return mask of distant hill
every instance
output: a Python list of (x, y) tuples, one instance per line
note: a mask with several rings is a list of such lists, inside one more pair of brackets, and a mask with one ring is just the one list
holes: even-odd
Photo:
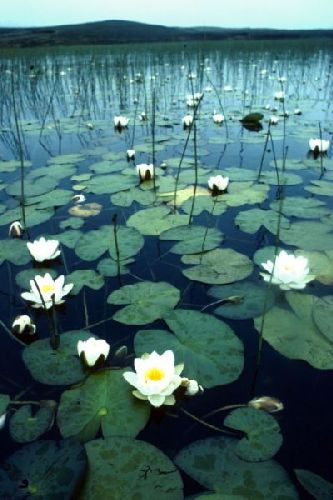
[(69, 45), (94, 44), (108, 44), (142, 42), (162, 42), (200, 40), (247, 39), (311, 38), (333, 38), (333, 30), (283, 30), (238, 28), (196, 27), (191, 28), (171, 27), (119, 20), (102, 21), (75, 25), (67, 25), (36, 28), (0, 28), (0, 48), (11, 47), (23, 47)]

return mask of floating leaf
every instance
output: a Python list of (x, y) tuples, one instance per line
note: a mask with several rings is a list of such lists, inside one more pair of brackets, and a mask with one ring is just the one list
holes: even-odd
[(49, 499), (72, 498), (74, 494), (76, 486), (85, 467), (86, 463), (85, 454), (83, 449), (80, 444), (70, 441), (61, 441), (57, 443), (53, 441), (38, 441), (38, 442), (27, 445), (14, 453), (6, 460), (6, 467), (0, 469), (0, 490), (3, 498), (8, 498), (35, 497), (39, 499)]
[(325, 296), (316, 299), (313, 304), (313, 318), (316, 325), (320, 331), (329, 341), (333, 343), (333, 325), (332, 321), (333, 301), (333, 296)]
[(304, 189), (309, 192), (315, 194), (323, 196), (332, 196), (333, 188), (333, 183), (329, 181), (323, 180), (312, 180), (310, 186), (306, 186)]
[(109, 252), (112, 259), (117, 260), (119, 254), (119, 260), (122, 261), (126, 260), (135, 255), (140, 251), (144, 244), (144, 239), (142, 235), (135, 228), (118, 225), (116, 229), (117, 247), (113, 226), (110, 230), (109, 241)]
[(102, 276), (92, 269), (88, 270), (77, 270), (73, 272), (66, 276), (66, 280), (70, 283), (73, 283), (74, 285), (73, 289), (71, 290), (71, 294), (75, 295), (79, 294), (83, 287), (86, 286), (94, 290), (98, 290), (104, 286), (104, 279)]
[(128, 304), (122, 309), (118, 311), (113, 315), (113, 319), (125, 324), (141, 325), (150, 323), (160, 318), (162, 318), (167, 314), (175, 307), (179, 300), (180, 296), (179, 290), (170, 284), (165, 282), (155, 282), (146, 281), (131, 285), (126, 285), (108, 295), (107, 303), (111, 304), (120, 305)]
[(193, 254), (202, 253), (215, 248), (220, 245), (223, 239), (223, 234), (218, 230), (219, 229), (196, 225), (197, 226), (187, 225), (173, 228), (163, 232), (160, 236), (160, 240), (180, 240), (169, 250), (173, 253), (180, 254)]
[[(322, 334), (317, 327), (312, 318), (312, 314), (313, 302), (318, 299), (313, 296), (295, 292), (287, 292), (285, 295), (293, 311), (275, 306), (266, 313), (263, 332), (263, 337), (272, 347), (285, 356), (291, 359), (298, 359), (305, 360), (314, 367), (320, 369), (333, 369), (333, 345)], [(261, 327), (262, 317), (255, 318), (255, 328), (259, 331)]]
[(310, 493), (316, 500), (331, 500), (333, 496), (333, 484), (320, 476), (310, 471), (302, 469), (295, 469), (296, 476), (302, 485), (304, 489)]
[(10, 402), (10, 398), (8, 395), (0, 393), (0, 416), (2, 416), (5, 412)]
[(28, 199), (28, 204), (30, 205), (34, 204), (38, 204), (38, 209), (43, 209), (48, 208), (59, 207), (65, 205), (71, 201), (72, 197), (72, 193), (70, 190), (60, 189), (55, 189), (43, 194), (36, 196), (32, 197)]
[(91, 261), (95, 260), (102, 256), (106, 252), (109, 247), (109, 242), (111, 238), (112, 234), (112, 226), (101, 226), (99, 229), (88, 231), (81, 236), (77, 243), (75, 247), (75, 252), (78, 257), (84, 260)]
[(269, 189), (269, 185), (259, 184), (255, 185), (250, 182), (239, 182), (231, 183), (227, 193), (218, 196), (218, 201), (223, 201), (229, 206), (235, 207), (250, 204), (256, 204), (261, 203), (265, 201), (267, 197)]
[(224, 249), (218, 248), (201, 255), (186, 255), (181, 258), (182, 262), (186, 264), (196, 264), (195, 266), (182, 271), (187, 278), (209, 284), (225, 284), (244, 279), (252, 273), (253, 269), (253, 262), (246, 256), (239, 253), (232, 249)]
[(307, 219), (317, 219), (326, 215), (330, 213), (330, 210), (325, 203), (321, 201), (314, 198), (306, 198), (298, 196), (287, 196), (283, 201), (281, 208), (280, 207), (280, 200), (273, 201), (270, 205), (272, 209), (277, 211), (281, 211), (284, 216), (291, 217), (295, 217)]
[(1, 240), (0, 249), (0, 266), (4, 261), (8, 261), (16, 265), (23, 265), (28, 263), (32, 259), (27, 248), (25, 241), (16, 238), (12, 239)]
[(275, 211), (271, 210), (264, 210), (255, 208), (249, 210), (240, 212), (235, 219), (235, 224), (243, 231), (251, 234), (255, 234), (260, 228), (262, 226), (266, 227), (272, 234), (277, 234), (280, 227), (289, 228), (290, 224), (287, 218), (283, 216), (279, 216)]
[[(221, 303), (215, 310), (215, 314), (232, 319), (249, 319), (263, 314), (265, 304), (267, 312), (274, 304), (276, 294), (274, 288), (261, 285), (261, 286), (251, 282), (242, 282), (229, 285), (217, 286), (212, 287), (208, 290), (208, 294), (218, 299), (220, 299)], [(236, 297), (236, 300), (229, 300), (234, 297)]]
[(62, 394), (58, 412), (57, 419), (61, 434), (64, 438), (76, 436), (89, 440), (94, 438), (100, 426), (104, 437), (117, 436), (124, 436), (135, 437), (146, 424), (149, 418), (150, 412), (149, 405), (137, 399), (133, 396), (131, 387), (125, 380), (123, 376), (124, 370), (110, 370), (106, 369), (92, 374), (77, 388), (66, 391)]
[[(53, 190), (57, 186), (58, 182), (54, 177), (48, 176), (43, 176), (36, 179), (25, 180), (24, 188), (25, 196), (29, 197), (33, 196), (37, 196), (48, 192)], [(7, 186), (6, 191), (8, 195), (15, 196), (21, 196), (21, 180), (17, 180)]]
[(106, 498), (131, 499), (137, 498), (148, 499), (155, 498), (158, 491), (158, 498), (162, 500), (183, 500), (183, 485), (181, 477), (175, 466), (167, 456), (151, 444), (123, 437), (116, 437), (112, 439), (92, 441), (86, 444), (89, 465), (88, 474), (81, 499), (85, 500)]
[(23, 352), (23, 359), (33, 378), (41, 383), (51, 385), (67, 385), (76, 383), (83, 379), (85, 375), (79, 358), (77, 352), (77, 344), (78, 340), (87, 340), (92, 334), (86, 330), (77, 330), (61, 334), (60, 343), (60, 347), (54, 351), (50, 346), (50, 339), (37, 340), (25, 348)]
[(118, 266), (118, 262), (110, 258), (107, 258), (100, 260), (97, 266), (97, 271), (105, 277), (112, 277), (129, 273), (128, 265), (134, 262), (134, 259), (127, 259), (120, 261)]
[(38, 438), (49, 429), (53, 422), (54, 409), (50, 406), (46, 404), (40, 408), (32, 415), (32, 405), (24, 405), (18, 409), (10, 419), (10, 432), (12, 439), (20, 443), (25, 443), (36, 440)]
[(77, 217), (69, 217), (69, 218), (62, 221), (61, 221), (59, 225), (61, 229), (65, 230), (68, 228), (73, 229), (77, 229), (81, 228), (84, 224), (84, 220)]
[(56, 278), (57, 274), (57, 273), (54, 269), (50, 268), (43, 268), (37, 267), (39, 268), (25, 269), (16, 274), (15, 279), (15, 283), (16, 281), (17, 285), (24, 289), (29, 289), (30, 287), (30, 280), (34, 279), (36, 275), (45, 275), (45, 273), (49, 273), (53, 278)]
[(142, 235), (158, 235), (162, 232), (173, 227), (182, 225), (188, 221), (188, 217), (182, 215), (170, 213), (172, 209), (164, 205), (141, 210), (130, 216), (126, 223), (130, 227), (136, 228)]
[(246, 432), (246, 436), (235, 444), (234, 450), (237, 456), (242, 459), (251, 462), (263, 461), (273, 457), (277, 452), (281, 446), (283, 440), (278, 423), (272, 415), (264, 411), (251, 408), (238, 408), (230, 413), (224, 420), (224, 425), (230, 428)]
[(280, 500), (284, 498), (289, 500), (298, 499), (297, 490), (290, 480), (286, 471), (274, 460), (269, 460), (262, 462), (249, 462), (241, 460), (234, 452), (237, 441), (233, 439), (222, 437), (218, 437), (197, 441), (180, 451), (176, 457), (175, 462), (180, 467), (191, 477), (205, 487), (221, 495), (220, 499), (225, 495), (241, 495), (247, 499), (266, 500)]
[(175, 351), (176, 363), (184, 363), (184, 376), (196, 380), (202, 385), (207, 388), (230, 383), (238, 378), (243, 369), (243, 345), (227, 324), (211, 315), (205, 314), (191, 310), (176, 310), (164, 319), (175, 335), (163, 330), (139, 330), (135, 337), (135, 351), (138, 356), (155, 350), (161, 354), (168, 349)]
[(137, 176), (128, 176), (120, 174), (107, 174), (103, 175), (96, 175), (86, 182), (87, 192), (100, 195), (101, 194), (111, 194), (126, 190), (138, 184)]
[(333, 232), (330, 232), (330, 228), (328, 225), (315, 221), (301, 221), (291, 224), (289, 229), (281, 228), (280, 235), (280, 240), (289, 245), (293, 245), (301, 248), (305, 250), (331, 250), (333, 247)]
[(95, 216), (99, 215), (102, 209), (102, 205), (99, 204), (95, 202), (90, 203), (73, 205), (68, 211), (70, 215), (77, 217), (88, 217)]
[(149, 205), (153, 204), (155, 199), (155, 195), (153, 191), (145, 191), (137, 187), (133, 187), (129, 190), (116, 193), (111, 196), (111, 202), (115, 205), (125, 207), (129, 207), (133, 202), (137, 202), (141, 205)]
[[(227, 209), (227, 205), (221, 201), (217, 201), (211, 196), (196, 196), (195, 201), (193, 212), (193, 215), (198, 215), (205, 211), (210, 213), (215, 216), (223, 214)], [(193, 196), (186, 201), (186, 202), (181, 205), (181, 208), (188, 214), (190, 214), (192, 210)]]

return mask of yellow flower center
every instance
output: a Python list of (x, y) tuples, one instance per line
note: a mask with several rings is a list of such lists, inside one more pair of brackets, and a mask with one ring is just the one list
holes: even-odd
[(145, 374), (145, 380), (155, 381), (159, 381), (163, 379), (165, 376), (165, 375), (164, 371), (156, 367), (151, 367)]
[(55, 288), (54, 284), (50, 283), (45, 283), (47, 284), (43, 284), (40, 288), (42, 293), (44, 294), (51, 293), (55, 292)]

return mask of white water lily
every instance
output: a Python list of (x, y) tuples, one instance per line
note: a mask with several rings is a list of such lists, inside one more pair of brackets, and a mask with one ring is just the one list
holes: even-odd
[(152, 406), (159, 407), (162, 405), (173, 405), (175, 402), (174, 392), (180, 385), (182, 381), (180, 374), (183, 370), (184, 364), (174, 365), (174, 353), (170, 349), (160, 355), (154, 351), (150, 354), (145, 354), (140, 358), (135, 358), (135, 372), (125, 372), (123, 375), (126, 381), (134, 387), (133, 395), (139, 399), (148, 400)]
[(228, 187), (229, 183), (229, 177), (225, 177), (221, 175), (216, 175), (218, 176), (213, 176), (209, 178), (208, 183), (209, 189), (214, 192), (213, 193), (226, 191)]
[(274, 93), (274, 99), (277, 100), (282, 100), (280, 101), (284, 100), (285, 96), (284, 92), (282, 91), (278, 91)]
[(27, 242), (27, 246), (30, 253), (34, 260), (38, 262), (42, 262), (46, 260), (50, 260), (54, 259), (60, 255), (59, 242), (58, 240), (46, 240), (43, 236), (39, 240), (35, 240), (32, 242)]
[(149, 180), (154, 178), (155, 172), (154, 165), (152, 164), (138, 164), (140, 165), (136, 165), (136, 170), (139, 175), (141, 181)]
[(213, 118), (214, 123), (219, 124), (221, 124), (225, 119), (224, 115), (220, 113), (217, 113), (214, 109)]
[(193, 115), (188, 114), (183, 117), (182, 121), (184, 128), (186, 128), (191, 126), (193, 122)]
[(224, 92), (229, 92), (233, 91), (233, 87), (230, 85), (225, 85), (223, 88)]
[(114, 117), (114, 126), (119, 129), (127, 127), (127, 126), (129, 122), (129, 118), (128, 118), (124, 116), (119, 115)]
[(128, 149), (126, 155), (127, 153), (127, 158), (130, 160), (134, 160), (135, 158), (135, 149)]
[(4, 425), (5, 427), (6, 416), (6, 412), (4, 413), (0, 416), (0, 430), (3, 429)]
[(197, 93), (189, 94), (186, 97), (186, 103), (188, 107), (193, 107), (197, 106), (199, 102), (203, 99), (204, 94), (201, 92), (195, 92)]
[(273, 115), (272, 115), (269, 120), (269, 123), (272, 125), (276, 125), (278, 123), (279, 119), (277, 116)]
[(14, 221), (16, 222), (11, 223), (9, 229), (9, 236), (12, 237), (21, 237), (22, 234), (24, 230), (22, 224), (18, 221)]
[(94, 367), (98, 359), (103, 355), (105, 360), (108, 355), (110, 350), (110, 346), (105, 340), (101, 339), (95, 339), (94, 337), (90, 337), (88, 340), (84, 341), (79, 340), (77, 344), (77, 350), (80, 357), (82, 352), (84, 355), (84, 360), (88, 367)]
[(330, 143), (330, 141), (329, 140), (319, 139), (315, 139), (311, 138), (309, 141), (309, 147), (311, 151), (313, 151), (317, 150), (320, 152), (325, 152), (329, 149)]
[(19, 315), (21, 316), (17, 316), (12, 324), (12, 331), (16, 334), (27, 334), (31, 335), (35, 334), (36, 328), (35, 324), (31, 320), (30, 316), (26, 315)]
[(299, 108), (295, 108), (293, 112), (294, 115), (300, 115), (302, 114), (302, 110)]
[(22, 298), (28, 301), (33, 302), (32, 307), (50, 309), (54, 303), (57, 305), (64, 303), (63, 297), (70, 292), (74, 285), (72, 284), (64, 284), (65, 279), (64, 275), (60, 275), (57, 279), (53, 280), (52, 276), (48, 272), (44, 276), (38, 275), (35, 276), (34, 280), (30, 280), (30, 291), (21, 293)]
[(77, 204), (83, 203), (87, 200), (86, 199), (85, 195), (81, 194), (75, 194), (77, 195), (73, 195), (72, 200)]
[(297, 256), (290, 254), (281, 249), (280, 254), (276, 256), (275, 263), (269, 259), (266, 263), (261, 264), (267, 273), (260, 273), (264, 280), (278, 285), (282, 290), (299, 289), (304, 289), (307, 283), (315, 279), (315, 276), (309, 274), (309, 263), (307, 258), (303, 256)]

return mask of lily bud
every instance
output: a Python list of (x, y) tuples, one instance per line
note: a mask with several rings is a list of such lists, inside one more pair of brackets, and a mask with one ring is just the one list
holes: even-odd
[(134, 160), (135, 158), (135, 150), (133, 149), (128, 149), (127, 152), (127, 159), (130, 160)]
[(126, 357), (128, 352), (127, 346), (125, 345), (121, 346), (115, 351), (115, 352), (114, 356), (119, 359), (122, 359)]
[(105, 340), (99, 339), (95, 339), (94, 337), (90, 337), (87, 341), (78, 341), (77, 346), (77, 350), (80, 357), (88, 367), (94, 367), (103, 363), (106, 358), (109, 354), (110, 346)]
[(12, 330), (14, 334), (21, 335), (26, 334), (30, 335), (34, 335), (36, 331), (36, 327), (29, 316), (27, 315), (21, 315), (16, 317), (12, 325)]
[(20, 238), (21, 237), (24, 230), (23, 227), (19, 221), (16, 221), (12, 223), (9, 228), (9, 236), (12, 237)]
[(6, 412), (4, 413), (0, 416), (0, 430), (3, 429), (4, 425), (5, 427), (6, 416)]
[(275, 398), (268, 396), (260, 396), (262, 397), (252, 399), (252, 400), (248, 402), (248, 406), (252, 407), (256, 409), (263, 410), (269, 413), (274, 413), (280, 411), (284, 409), (284, 406), (282, 402)]
[(183, 387), (186, 389), (184, 394), (187, 396), (193, 396), (200, 392), (203, 392), (204, 390), (202, 386), (198, 384), (198, 383), (195, 379), (182, 378), (181, 385)]
[(73, 196), (72, 199), (76, 204), (83, 203), (84, 203), (86, 199), (84, 195), (82, 194), (77, 194)]

